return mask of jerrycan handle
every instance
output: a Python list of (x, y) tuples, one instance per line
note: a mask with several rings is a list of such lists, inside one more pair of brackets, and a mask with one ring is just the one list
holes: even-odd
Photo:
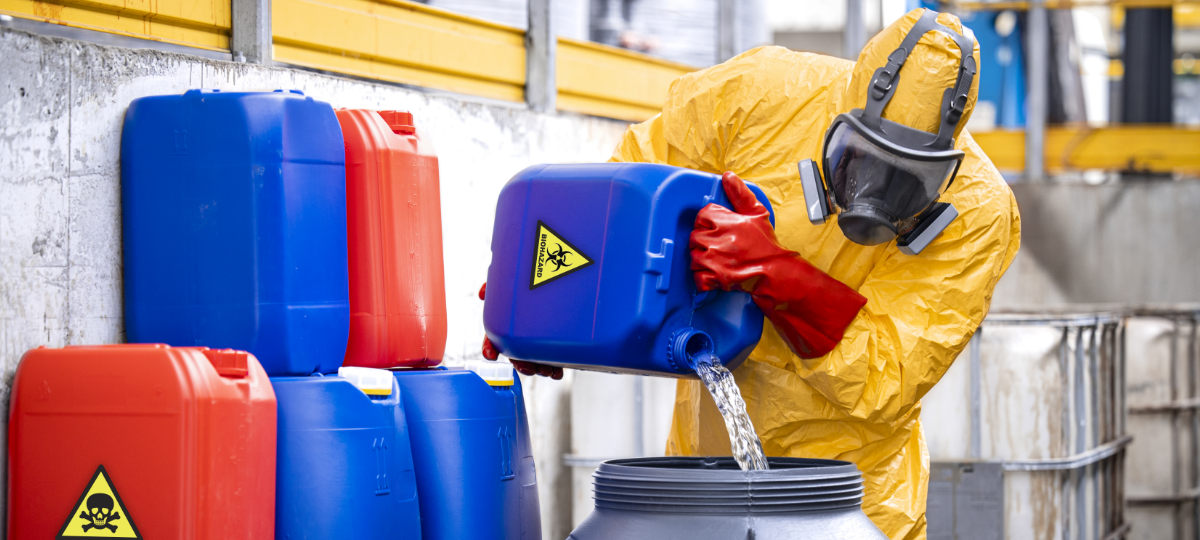
[[(676, 248), (674, 240), (669, 237), (658, 237), (659, 242), (657, 246), (652, 243), (646, 253), (646, 263), (643, 272), (655, 276), (655, 290), (660, 293), (667, 293), (670, 286), (672, 266), (676, 255)], [(723, 185), (719, 177), (712, 175), (713, 181), (711, 191), (700, 199), (700, 204), (698, 210), (713, 202), (731, 209), (731, 205), (723, 190)], [(747, 186), (768, 211), (770, 224), (775, 226), (775, 216), (773, 207), (765, 193), (756, 185), (750, 182), (746, 182)], [(693, 309), (697, 309), (717, 298), (717, 293), (711, 292), (698, 292), (693, 295)], [(681, 248), (687, 253), (686, 243)]]
[(215, 369), (220, 376), (228, 378), (245, 378), (248, 374), (248, 352), (229, 349), (213, 350), (215, 349), (206, 349), (202, 352)]
[(655, 287), (657, 292), (666, 293), (669, 288), (672, 263), (674, 252), (674, 240), (662, 237), (660, 247), (657, 253), (652, 251), (647, 254), (647, 261), (645, 273), (657, 276)]

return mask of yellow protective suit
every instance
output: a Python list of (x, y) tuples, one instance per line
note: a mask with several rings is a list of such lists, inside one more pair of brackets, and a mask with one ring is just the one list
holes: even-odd
[[(628, 129), (612, 160), (661, 163), (718, 173), (731, 171), (765, 189), (776, 211), (776, 233), (782, 244), (869, 299), (837, 347), (825, 357), (805, 360), (795, 356), (769, 323), (750, 359), (733, 372), (767, 455), (840, 459), (855, 462), (865, 475), (864, 511), (892, 539), (924, 538), (929, 459), (919, 421), (920, 401), (961, 352), (987, 312), (995, 284), (1012, 261), (1019, 246), (1020, 222), (1012, 192), (969, 134), (959, 128), (956, 144), (966, 155), (956, 179), (941, 200), (953, 203), (961, 215), (919, 256), (902, 255), (893, 242), (868, 248), (846, 240), (834, 220), (815, 226), (808, 221), (796, 163), (806, 158), (819, 159), (825, 132), (836, 115), (865, 105), (870, 76), (899, 45), (922, 12), (916, 9), (868, 42), (857, 63), (770, 46), (752, 50), (720, 65), (675, 80), (661, 115)], [(960, 53), (949, 36), (939, 32), (926, 32), (900, 72), (898, 87), (883, 117), (935, 133), (943, 91), (955, 82)], [(668, 451), (670, 455), (730, 455), (726, 428), (710, 396), (697, 381), (679, 381)], [(940, 14), (939, 23), (962, 32), (960, 20), (949, 14)], [(970, 92), (968, 116), (977, 96), (977, 80)]]

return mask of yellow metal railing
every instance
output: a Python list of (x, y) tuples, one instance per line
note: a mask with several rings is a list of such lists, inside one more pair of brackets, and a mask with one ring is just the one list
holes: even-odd
[(521, 30), (408, 2), (388, 0), (272, 0), (272, 19), (276, 61), (354, 75), (513, 101), (523, 101), (525, 70), (524, 34)]
[[(272, 0), (272, 26), (276, 61), (337, 72), (517, 102), (524, 101), (525, 69), (524, 31), (402, 0)], [(558, 109), (633, 121), (642, 121), (656, 114), (665, 101), (671, 81), (695, 68), (608, 46), (559, 37), (556, 64)]]
[(229, 0), (61, 0), (50, 2), (31, 0), (0, 0), (0, 13), (18, 17), (68, 26), (190, 46), (209, 50), (228, 51), (231, 25), (231, 8)]
[(612, 47), (560, 37), (557, 50), (556, 75), (558, 91), (557, 104), (559, 109), (569, 111), (634, 121), (640, 121), (651, 117), (661, 109), (672, 81), (696, 68), (655, 58)]
[[(1172, 61), (1172, 69), (1176, 75), (1187, 75), (1200, 74), (1200, 63), (1195, 59), (1191, 59), (1177, 58)], [(1108, 77), (1115, 79), (1121, 79), (1124, 75), (1124, 66), (1122, 60), (1118, 59), (1110, 59), (1108, 67)]]
[[(1196, 173), (1200, 171), (1200, 129), (1181, 126), (1123, 125), (1094, 128), (1083, 126), (1060, 126), (1047, 129), (1044, 147), (1045, 167), (1050, 171), (1098, 169)], [(1019, 171), (1024, 169), (1025, 149), (1024, 131), (1000, 130), (971, 134), (998, 169)]]
[[(522, 30), (402, 0), (271, 0), (274, 61), (368, 78), (391, 81), (516, 102), (524, 101), (526, 63), (525, 34)], [(660, 111), (672, 81), (695, 68), (608, 46), (559, 37), (556, 60), (557, 105), (561, 110), (634, 121), (645, 120)], [(0, 13), (64, 25), (220, 51), (230, 50), (231, 0), (0, 0)]]
[(1193, 28), (1200, 27), (1200, 5), (1196, 4), (1180, 4), (1173, 7), (1173, 22), (1176, 27), (1187, 28)]
[[(1077, 7), (1106, 6), (1113, 6), (1117, 8), (1155, 8), (1168, 7), (1198, 3), (1200, 0), (1046, 0), (1041, 3), (1048, 9), (1067, 9)], [(949, 4), (957, 9), (975, 11), (1028, 10), (1032, 2), (1027, 0), (999, 1), (990, 1), (952, 0)]]

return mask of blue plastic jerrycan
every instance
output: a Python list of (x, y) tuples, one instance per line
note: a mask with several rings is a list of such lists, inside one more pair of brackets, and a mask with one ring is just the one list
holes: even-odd
[(420, 503), (423, 540), (541, 540), (540, 512), (534, 464), (522, 388), (508, 363), (475, 361), (467, 363), (467, 368), (395, 369), (393, 373), (400, 389), (410, 432)]
[(192, 90), (180, 95), (145, 97), (132, 101), (125, 117), (121, 145), (125, 318), (129, 341), (245, 350), (254, 353), (270, 376), (335, 372), (341, 364), (347, 343), (349, 324), (344, 140), (332, 106), (295, 92), (227, 92)]
[[(698, 211), (709, 203), (730, 206), (718, 175), (664, 165), (632, 163), (539, 165), (520, 172), (503, 188), (497, 205), (484, 312), (486, 334), (499, 351), (511, 358), (580, 369), (673, 376), (695, 376), (693, 357), (703, 353), (714, 354), (731, 369), (744, 361), (761, 337), (764, 317), (747, 293), (716, 291), (697, 293), (690, 268), (689, 238)], [(770, 209), (768, 198), (757, 186), (748, 185), (760, 201)]]
[(379, 538), (415, 540), (422, 538), (416, 479), (408, 429), (399, 387), (389, 371), (348, 366), (332, 376), (276, 377), (271, 379), (278, 405), (275, 539), (280, 540), (318, 540)]

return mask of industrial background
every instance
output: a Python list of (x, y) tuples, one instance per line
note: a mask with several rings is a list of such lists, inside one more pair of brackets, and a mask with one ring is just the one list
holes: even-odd
[[(449, 330), (447, 363), (478, 359), (483, 307), (475, 294), (486, 276), (495, 199), (506, 180), (529, 164), (606, 161), (627, 126), (655, 115), (673, 78), (765, 44), (852, 58), (871, 35), (921, 3), (902, 0), (163, 0), (0, 0), (0, 402), (6, 408), (14, 369), (23, 352), (33, 347), (123, 342), (119, 146), (122, 118), (131, 99), (203, 87), (227, 90), (297, 89), (337, 107), (410, 110), (440, 157)], [(1200, 538), (1200, 414), (1200, 366), (1197, 330), (1200, 271), (1200, 3), (1147, 0), (1072, 2), (956, 2), (923, 4), (960, 15), (982, 47), (979, 105), (968, 128), (1010, 182), (1023, 218), (1022, 250), (994, 294), (993, 318), (923, 405), (933, 464), (929, 538)], [(663, 453), (674, 394), (674, 380), (574, 372), (561, 381), (524, 379), (538, 469), (544, 538), (561, 540), (591, 511), (591, 472), (604, 459)]]

